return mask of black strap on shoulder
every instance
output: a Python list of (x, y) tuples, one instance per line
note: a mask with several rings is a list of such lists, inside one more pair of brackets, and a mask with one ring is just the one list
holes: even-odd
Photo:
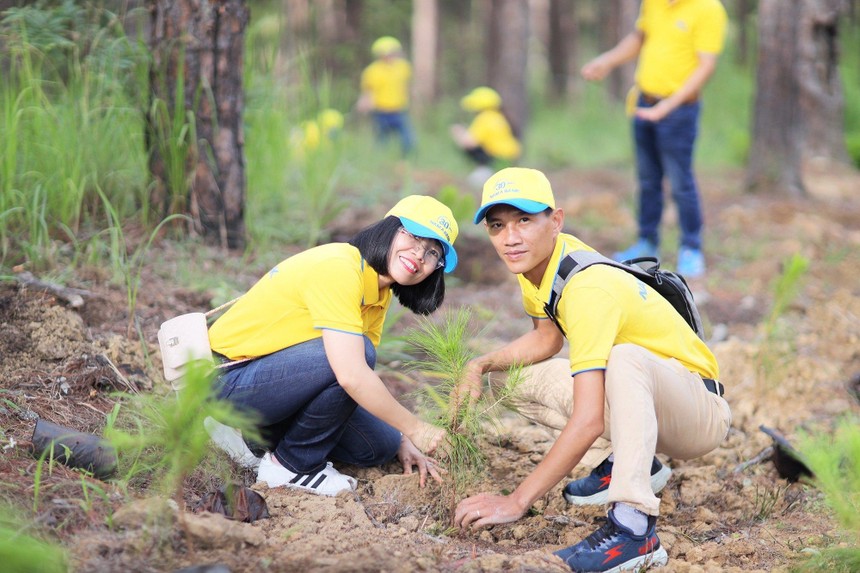
[(559, 329), (566, 338), (566, 334), (557, 317), (557, 306), (563, 290), (571, 278), (578, 272), (594, 264), (603, 263), (611, 264), (615, 261), (596, 252), (580, 250), (571, 252), (564, 256), (560, 262), (558, 270), (554, 278), (549, 300), (544, 306), (544, 310), (547, 315)]

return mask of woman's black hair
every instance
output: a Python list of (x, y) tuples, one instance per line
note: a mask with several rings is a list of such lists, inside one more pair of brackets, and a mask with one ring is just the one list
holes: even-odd
[[(389, 275), (388, 263), (390, 251), (394, 240), (402, 224), (396, 216), (388, 216), (382, 220), (363, 229), (348, 242), (357, 248), (367, 263), (380, 275)], [(443, 302), (445, 293), (444, 276), (444, 268), (437, 268), (426, 279), (415, 285), (405, 286), (394, 282), (391, 286), (391, 290), (403, 306), (415, 313), (423, 315), (429, 314), (436, 310)]]

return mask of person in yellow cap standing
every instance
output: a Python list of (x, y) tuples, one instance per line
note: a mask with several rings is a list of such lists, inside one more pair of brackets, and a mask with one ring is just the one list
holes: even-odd
[[(532, 473), (509, 495), (481, 494), (461, 500), (455, 511), (455, 525), (478, 527), (515, 521), (581, 462), (595, 467), (591, 474), (567, 484), (562, 493), (568, 502), (580, 505), (609, 504), (607, 523), (582, 542), (556, 552), (573, 571), (620, 571), (667, 563), (667, 555), (655, 532), (660, 500), (655, 495), (666, 483), (672, 471), (655, 457), (656, 452), (678, 459), (691, 459), (712, 451), (727, 437), (732, 413), (723, 395), (717, 361), (704, 342), (664, 297), (625, 271), (605, 264), (591, 265), (574, 274), (559, 293), (555, 324), (545, 312), (561, 265), (570, 251), (594, 251), (577, 237), (562, 232), (564, 213), (557, 207), (549, 180), (538, 170), (512, 167), (499, 171), (486, 182), (475, 223), (483, 221), (496, 252), (519, 281), (525, 313), (532, 319), (532, 329), (513, 341), (470, 362), (455, 399), (481, 396), (483, 373), (503, 371), (513, 365), (525, 365), (516, 400), (528, 406), (522, 413), (560, 432), (554, 444)], [(569, 359), (552, 359), (562, 348), (565, 337), (569, 347)]]
[(517, 160), (521, 153), (521, 145), (502, 109), (502, 100), (499, 94), (491, 88), (482, 86), (474, 89), (461, 100), (461, 107), (465, 110), (476, 114), (468, 128), (460, 124), (453, 125), (450, 130), (453, 141), (479, 166), (469, 175), (469, 182), (479, 189), (494, 171)]
[(375, 60), (363, 70), (361, 77), (361, 95), (356, 106), (359, 112), (372, 114), (374, 125), (378, 140), (383, 141), (394, 133), (400, 137), (401, 151), (405, 157), (414, 149), (415, 140), (408, 114), (410, 85), (412, 74), (411, 64), (403, 57), (401, 44), (396, 38), (389, 36), (379, 37), (373, 44), (371, 50)]
[(638, 213), (638, 240), (628, 248), (612, 255), (617, 260), (657, 256), (660, 243), (659, 229), (664, 205), (663, 178), (668, 179), (677, 209), (681, 234), (676, 270), (687, 278), (701, 277), (706, 271), (701, 234), (703, 223), (699, 189), (693, 172), (693, 155), (701, 107), (700, 94), (716, 67), (718, 57), (723, 48), (727, 18), (725, 9), (719, 0), (643, 0), (635, 29), (615, 46), (584, 65), (580, 73), (586, 80), (600, 81), (614, 68), (638, 57), (633, 124), (639, 184)]
[(453, 245), (459, 229), (450, 209), (430, 196), (411, 195), (398, 202), (383, 219), (359, 232), (349, 243), (334, 243), (315, 247), (284, 260), (269, 271), (209, 328), (209, 340), (215, 357), (223, 362), (250, 359), (224, 368), (217, 381), (218, 397), (258, 417), (265, 452), (259, 463), (257, 481), (272, 487), (293, 487), (328, 496), (356, 488), (355, 479), (340, 473), (331, 465), (331, 460), (362, 466), (380, 465), (398, 456), (407, 474), (417, 465), (422, 487), (428, 474), (440, 480), (434, 461), (429, 457), (443, 439), (444, 431), (417, 418), (395, 400), (373, 369), (386, 313), (394, 296), (406, 308), (423, 316), (437, 310), (445, 296), (444, 274), (455, 269), (458, 257)]

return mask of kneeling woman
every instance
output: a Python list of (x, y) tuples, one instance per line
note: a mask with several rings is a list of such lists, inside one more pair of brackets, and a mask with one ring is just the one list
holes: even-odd
[(356, 480), (337, 471), (329, 460), (362, 466), (380, 465), (398, 456), (407, 474), (417, 465), (422, 486), (428, 473), (441, 480), (432, 460), (421, 453), (432, 454), (445, 436), (443, 431), (411, 414), (390, 393), (373, 369), (385, 316), (394, 295), (405, 308), (424, 316), (438, 309), (444, 298), (444, 273), (454, 270), (458, 259), (453, 244), (459, 230), (450, 210), (432, 197), (413, 195), (400, 200), (382, 220), (359, 232), (349, 243), (334, 243), (316, 247), (286, 259), (273, 268), (209, 328), (209, 339), (216, 356), (232, 361), (247, 358), (252, 359), (229, 367), (220, 376), (220, 397), (256, 414), (268, 449), (259, 466), (257, 482), (267, 482), (269, 487), (288, 486), (328, 495), (355, 488)]

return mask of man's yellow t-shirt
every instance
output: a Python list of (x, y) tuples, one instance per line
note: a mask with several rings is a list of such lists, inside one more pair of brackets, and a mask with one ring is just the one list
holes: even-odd
[(386, 312), (391, 302), (390, 288), (379, 290), (378, 275), (362, 258), (357, 248), (345, 243), (334, 243), (313, 248), (282, 261), (263, 277), (209, 328), (209, 337), (212, 350), (233, 360), (246, 357), (259, 357), (322, 336), (322, 329), (331, 329), (368, 337), (375, 346), (379, 344)]
[(719, 54), (723, 49), (727, 20), (726, 10), (719, 0), (643, 0), (635, 28), (645, 35), (639, 56), (636, 73), (636, 84), (641, 92), (660, 97), (667, 97), (679, 89), (686, 81), (699, 64), (698, 53)]
[(510, 124), (500, 111), (492, 109), (480, 112), (473, 120), (468, 129), (469, 134), (473, 137), (487, 154), (497, 159), (510, 160), (517, 159), (521, 152), (521, 147), (519, 142), (513, 134)]
[(400, 112), (408, 108), (409, 100), (409, 84), (412, 73), (411, 63), (402, 58), (375, 59), (363, 72), (361, 79), (361, 92), (370, 93), (374, 111), (387, 112)]
[[(557, 309), (557, 317), (567, 335), (572, 374), (595, 369), (605, 369), (612, 346), (626, 343), (635, 344), (650, 351), (660, 358), (675, 358), (692, 372), (696, 372), (706, 378), (718, 379), (719, 371), (716, 359), (710, 350), (674, 308), (658, 293), (631, 274), (607, 265), (596, 264), (575, 274), (564, 288)], [(523, 297), (524, 308), (529, 315), (536, 318), (548, 318), (543, 309), (550, 297), (552, 286), (562, 257), (573, 250), (594, 250), (572, 235), (561, 234), (540, 285), (536, 286), (522, 276), (518, 275)]]

